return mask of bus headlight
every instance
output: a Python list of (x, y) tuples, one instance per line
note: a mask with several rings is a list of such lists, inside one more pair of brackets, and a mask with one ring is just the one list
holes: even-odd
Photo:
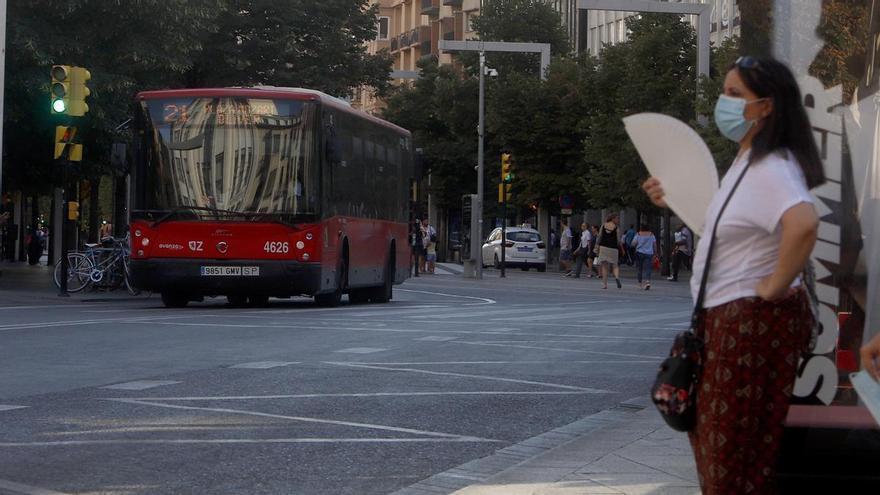
[(308, 232), (305, 237), (307, 241), (308, 240), (312, 240), (313, 238), (313, 234), (310, 232)]
[(150, 242), (149, 238), (144, 237), (141, 241), (142, 246), (145, 247), (149, 246)]
[(137, 237), (141, 237), (142, 235), (142, 233), (140, 229), (136, 229), (138, 230), (135, 230), (134, 235)]
[(307, 253), (303, 253), (302, 256), (302, 260), (304, 261), (308, 261), (310, 259), (310, 255)]
[(305, 245), (303, 241), (297, 241), (296, 246), (297, 249), (301, 250), (303, 249)]

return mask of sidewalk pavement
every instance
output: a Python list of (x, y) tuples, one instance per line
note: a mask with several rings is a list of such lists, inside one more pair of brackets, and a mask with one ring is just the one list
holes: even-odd
[(672, 430), (665, 424), (647, 397), (641, 397), (498, 451), (491, 456), (473, 461), (436, 475), (397, 492), (393, 495), (455, 494), (460, 495), (593, 495), (597, 494), (636, 495), (696, 495), (700, 494), (693, 457), (686, 435)]
[(2, 261), (0, 265), (0, 305), (11, 305), (32, 304), (38, 301), (42, 303), (49, 301), (58, 302), (91, 302), (141, 299), (149, 296), (149, 292), (138, 296), (132, 296), (123, 288), (115, 290), (86, 289), (81, 292), (72, 294), (67, 297), (58, 297), (59, 291), (53, 280), (54, 266), (47, 266), (43, 264), (30, 265), (26, 262), (10, 262)]

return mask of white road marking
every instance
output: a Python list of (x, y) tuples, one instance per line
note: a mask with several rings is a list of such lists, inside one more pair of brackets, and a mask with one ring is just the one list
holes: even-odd
[(615, 307), (615, 309), (600, 311), (595, 310), (591, 311), (580, 311), (572, 312), (568, 308), (568, 312), (564, 312), (557, 314), (548, 314), (542, 311), (541, 314), (537, 314), (532, 316), (516, 317), (504, 317), (492, 318), (491, 321), (507, 321), (511, 320), (522, 321), (547, 320), (564, 319), (574, 319), (583, 318), (588, 321), (595, 317), (599, 316), (619, 314), (624, 314), (632, 310), (625, 311)]
[(440, 342), (444, 342), (457, 339), (459, 337), (436, 336), (427, 336), (423, 337), (414, 339), (414, 340), (419, 341)]
[(34, 323), (12, 324), (0, 325), (0, 331), (55, 327), (89, 325), (93, 325), (105, 323), (150, 323), (168, 320), (186, 318), (204, 318), (210, 315), (185, 314), (161, 317), (153, 316), (100, 319), (55, 321)]
[(601, 394), (614, 392), (607, 390), (588, 388), (552, 383), (523, 380), (483, 375), (465, 374), (449, 372), (442, 372), (416, 369), (412, 368), (403, 368), (382, 366), (366, 365), (360, 363), (342, 362), (325, 362), (328, 364), (351, 367), (389, 371), (396, 371), (445, 376), (449, 376), (490, 380), (514, 383), (544, 386), (554, 388), (583, 391), (584, 392)]
[(0, 489), (14, 493), (12, 494), (29, 495), (69, 495), (65, 493), (38, 487), (31, 486), (7, 480), (0, 480)]
[(463, 305), (466, 306), (496, 304), (497, 301), (489, 298), (484, 298), (478, 297), (444, 293), (427, 291), (420, 290), (404, 289), (400, 288), (395, 290), (400, 291), (418, 293), (448, 297), (452, 297), (470, 299), (475, 300), (482, 301), (482, 304), (478, 303), (467, 304)]
[[(692, 315), (693, 311), (689, 309), (688, 311), (684, 311), (665, 313), (654, 313), (639, 317), (631, 318), (624, 316), (613, 321), (607, 320), (603, 323), (611, 323), (622, 325), (638, 323), (656, 322), (665, 320), (678, 319), (683, 317)], [(595, 321), (592, 323), (602, 323), (604, 322), (600, 320), (599, 321)]]
[(488, 311), (482, 311), (478, 312), (472, 311), (449, 313), (445, 313), (425, 314), (406, 317), (412, 319), (457, 318), (479, 317), (478, 318), (494, 315), (510, 315), (524, 313), (534, 313), (538, 311), (545, 312), (560, 312), (570, 310), (569, 308), (558, 306), (544, 308), (535, 307), (516, 309), (500, 309)]
[[(77, 440), (30, 442), (0, 442), (0, 448), (31, 447), (37, 447), (101, 445), (181, 445), (204, 444), (310, 444), (333, 443), (412, 443), (475, 442), (504, 443), (504, 441), (465, 436), (457, 436), (446, 438), (280, 438), (258, 439), (144, 439), (122, 440)], [(67, 495), (60, 492), (48, 491), (20, 491), (24, 495)], [(6, 488), (1, 482), (0, 488)]]
[(139, 405), (148, 405), (163, 408), (212, 412), (228, 414), (244, 415), (322, 424), (328, 424), (386, 431), (390, 431), (443, 438), (468, 439), (475, 441), (499, 442), (495, 440), (446, 433), (365, 423), (296, 416), (279, 415), (254, 411), (223, 408), (216, 408), (176, 405), (149, 401), (125, 399), (104, 399), (108, 400)]
[(471, 345), (484, 346), (509, 347), (515, 348), (541, 350), (584, 353), (637, 358), (660, 360), (664, 357), (656, 356), (652, 356), (637, 354), (620, 353), (610, 352), (591, 351), (567, 348), (554, 348), (539, 346), (533, 346), (506, 344), (499, 344), (461, 341), (451, 341), (451, 343)]
[(0, 411), (8, 411), (21, 409), (30, 407), (31, 406), (11, 405), (6, 405), (0, 404)]
[(231, 366), (229, 368), (244, 369), (268, 369), (287, 366), (295, 364), (301, 364), (298, 362), (292, 362), (270, 361), (264, 361), (262, 362), (256, 362), (242, 363)]
[(309, 394), (269, 395), (237, 396), (203, 396), (181, 397), (154, 397), (130, 398), (127, 400), (146, 401), (156, 400), (163, 401), (203, 401), (252, 400), (299, 399), (306, 398), (363, 398), (396, 397), (446, 396), (493, 395), (580, 395), (590, 393), (586, 391), (567, 391), (471, 391), (458, 392), (448, 391), (426, 392), (388, 392), (366, 393), (343, 393)]
[(339, 353), (367, 354), (385, 351), (389, 349), (383, 348), (359, 347), (349, 348), (333, 351)]
[(359, 364), (376, 365), (403, 366), (422, 365), (513, 365), (536, 364), (544, 365), (549, 364), (619, 364), (656, 363), (656, 360), (568, 360), (562, 361), (558, 360), (550, 361), (448, 361), (426, 362), (359, 362)]
[[(343, 306), (335, 308), (314, 308), (308, 307), (288, 309), (269, 310), (253, 311), (243, 313), (245, 314), (279, 314), (294, 313), (298, 314), (302, 313), (323, 312), (333, 312), (334, 314), (342, 312), (347, 313), (355, 311), (363, 311), (371, 308), (359, 305)], [(408, 309), (431, 308), (436, 308), (438, 305), (408, 305), (404, 304), (398, 307), (396, 306), (391, 306), (392, 309)], [(374, 308), (377, 310), (388, 310), (389, 306), (382, 306)]]
[(135, 391), (144, 390), (161, 386), (171, 385), (180, 383), (182, 382), (176, 381), (148, 380), (141, 380), (139, 381), (134, 381), (116, 384), (100, 387), (101, 389), (124, 390), (128, 390)]

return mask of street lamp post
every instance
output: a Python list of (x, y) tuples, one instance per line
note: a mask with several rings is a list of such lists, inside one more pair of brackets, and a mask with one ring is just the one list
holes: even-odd
[[(461, 41), (439, 40), (439, 47), (440, 51), (470, 51), (479, 53), (479, 99), (478, 120), (477, 203), (473, 208), (473, 215), (476, 215), (478, 227), (471, 232), (471, 257), (478, 256), (474, 269), (474, 278), (482, 279), (482, 255), (481, 248), (483, 227), (484, 165), (484, 145), (485, 123), (484, 119), (485, 103), (485, 79), (486, 71), (485, 52), (539, 53), (541, 58), (540, 78), (545, 81), (550, 61), (550, 43), (497, 42), (477, 41), (473, 40)], [(467, 268), (464, 273), (468, 273)]]
[(485, 51), (479, 51), (479, 94), (478, 139), (477, 184), (478, 207), (476, 209), (478, 228), (476, 235), (472, 231), (471, 240), (471, 253), (478, 253), (480, 258), (475, 266), (475, 277), (482, 280), (482, 274), (483, 268), (481, 247), (483, 228), (483, 208), (484, 186), (484, 156), (485, 80)]

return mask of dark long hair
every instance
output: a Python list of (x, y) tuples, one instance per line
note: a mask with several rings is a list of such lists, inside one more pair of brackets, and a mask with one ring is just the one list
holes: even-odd
[(796, 158), (804, 174), (808, 188), (812, 189), (824, 183), (826, 179), (821, 159), (803, 103), (803, 99), (795, 79), (789, 68), (780, 62), (770, 58), (756, 57), (743, 57), (739, 59), (752, 63), (734, 63), (729, 69), (736, 69), (746, 86), (760, 98), (773, 98), (773, 111), (765, 120), (763, 128), (755, 135), (752, 141), (751, 162), (755, 162), (773, 153), (788, 149)]

